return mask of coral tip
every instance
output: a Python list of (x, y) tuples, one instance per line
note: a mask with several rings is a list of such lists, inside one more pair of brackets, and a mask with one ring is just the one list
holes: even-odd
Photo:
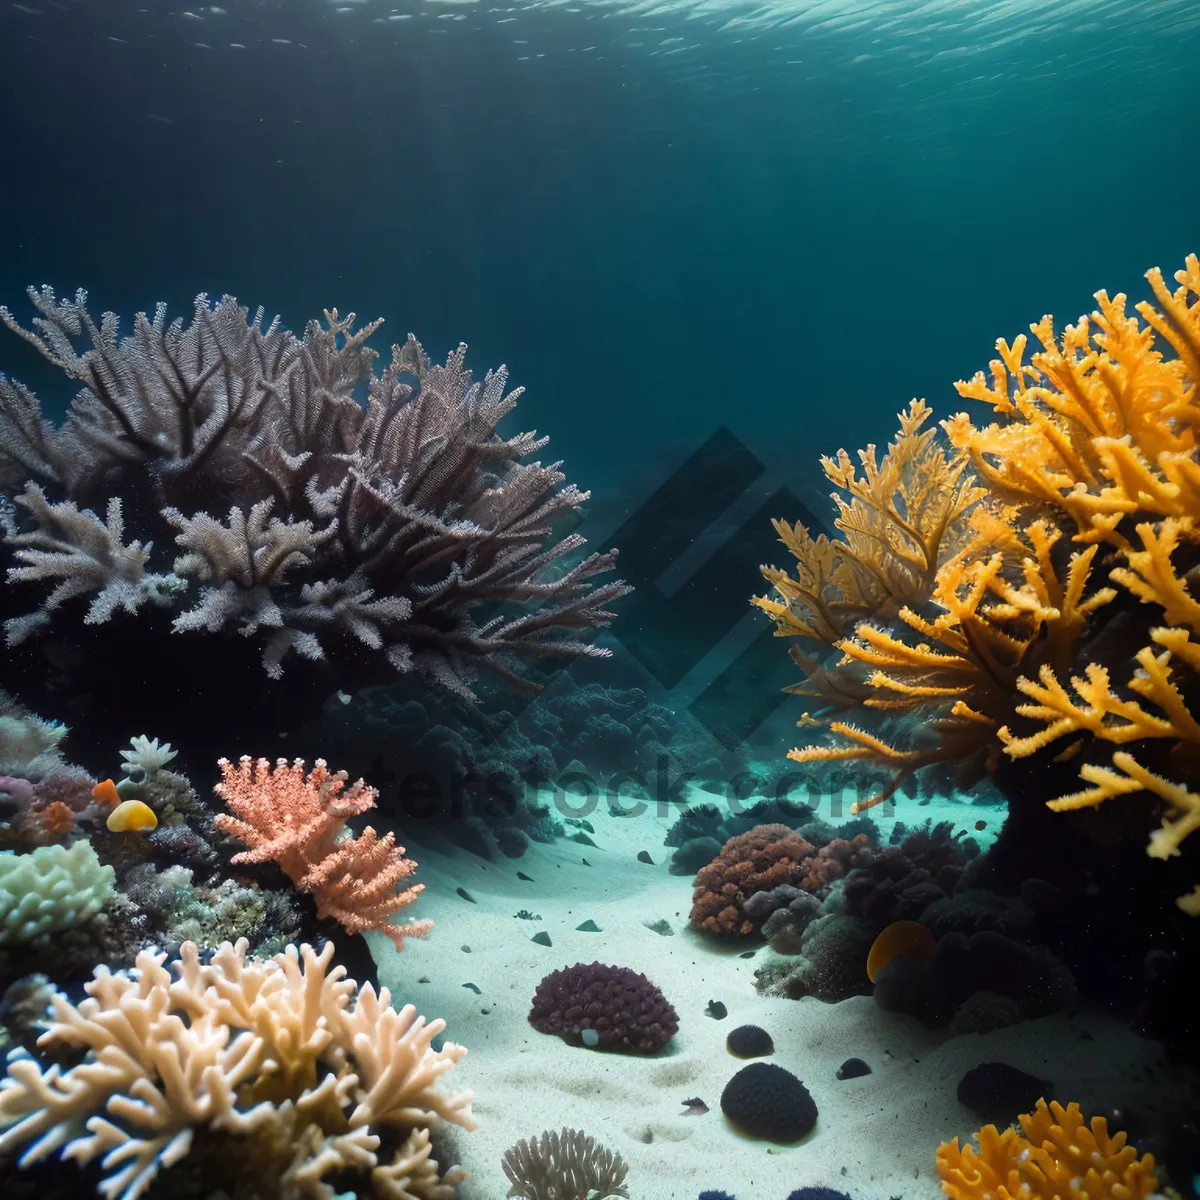
[(97, 783), (93, 788), (91, 793), (94, 800), (99, 804), (106, 807), (115, 807), (122, 803), (116, 786), (112, 779), (108, 778)]
[(120, 832), (155, 828), (158, 823), (156, 815), (146, 804), (139, 800), (127, 800), (118, 804), (108, 818), (106, 824), (109, 831)]

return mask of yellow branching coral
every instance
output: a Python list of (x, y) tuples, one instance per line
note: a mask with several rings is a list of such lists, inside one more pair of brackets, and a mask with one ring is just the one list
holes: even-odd
[(838, 490), (831, 494), (839, 512), (835, 524), (843, 538), (832, 541), (823, 534), (814, 539), (804, 526), (780, 520), (773, 522), (781, 540), (796, 560), (795, 576), (771, 566), (760, 569), (780, 598), (755, 597), (751, 602), (775, 619), (779, 636), (802, 636), (831, 647), (846, 631), (869, 616), (895, 613), (900, 607), (927, 599), (939, 568), (971, 535), (967, 515), (985, 493), (966, 472), (967, 458), (962, 454), (948, 454), (938, 443), (936, 428), (921, 430), (931, 411), (923, 400), (915, 400), (899, 416), (900, 432), (880, 462), (874, 444), (858, 452), (859, 467), (844, 449), (820, 461), (828, 479)]
[(1148, 790), (1166, 802), (1167, 810), (1162, 826), (1152, 834), (1147, 852), (1152, 857), (1163, 859), (1178, 855), (1181, 842), (1190, 834), (1200, 828), (1200, 794), (1166, 780), (1141, 766), (1130, 752), (1119, 751), (1114, 753), (1112, 761), (1115, 771), (1092, 764), (1085, 764), (1080, 771), (1081, 778), (1094, 786), (1089, 789), (1051, 801), (1048, 806), (1057, 812), (1097, 806), (1107, 798)]
[[(807, 679), (789, 690), (813, 702), (799, 724), (827, 731), (830, 740), (791, 751), (796, 762), (868, 760), (894, 769), (893, 784), (857, 811), (887, 798), (912, 771), (929, 764), (959, 759), (972, 770), (997, 767), (1000, 749), (1016, 760), (1049, 748), (1058, 764), (1079, 756), (1085, 789), (1048, 802), (1059, 811), (1099, 805), (1112, 796), (1146, 792), (1162, 803), (1162, 826), (1149, 840), (1151, 856), (1170, 857), (1200, 824), (1194, 781), (1200, 759), (1200, 258), (1191, 254), (1170, 288), (1157, 268), (1147, 273), (1154, 299), (1129, 308), (1126, 295), (1097, 292), (1097, 310), (1057, 333), (1049, 315), (1030, 327), (1032, 335), (999, 342), (990, 370), (956, 386), (961, 396), (989, 404), (998, 420), (981, 429), (963, 412), (941, 424), (955, 453), (945, 453), (922, 426), (929, 412), (917, 402), (901, 417), (901, 434), (880, 464), (872, 447), (861, 453), (862, 477), (844, 452), (822, 464), (834, 484), (843, 540), (813, 539), (804, 528), (776, 525), (798, 564), (796, 576), (765, 568), (779, 599), (754, 601), (775, 618), (781, 636), (806, 636), (842, 652), (832, 667), (793, 652)], [(846, 715), (854, 709), (921, 718), (911, 746), (885, 724), (861, 729)], [(931, 502), (913, 504), (913, 486), (896, 484), (917, 463), (912, 479), (928, 483)], [(1096, 746), (1126, 747), (1148, 742), (1145, 751), (1115, 750), (1111, 769), (1095, 762)], [(1200, 916), (1200, 887), (1177, 903)], [(1096, 629), (1096, 613), (1117, 599), (1109, 626)], [(1063, 549), (1064, 535), (1080, 547), (1067, 563)], [(1161, 611), (1150, 620), (1134, 599)], [(1084, 638), (1092, 661), (1077, 661)]]
[(1075, 1102), (1066, 1107), (1039, 1099), (1034, 1112), (1020, 1116), (1021, 1132), (1010, 1128), (1001, 1133), (991, 1124), (978, 1132), (978, 1150), (969, 1144), (960, 1148), (957, 1138), (937, 1149), (937, 1166), (944, 1193), (953, 1200), (1143, 1200), (1154, 1192), (1158, 1183), (1153, 1155), (1139, 1156), (1122, 1131), (1110, 1136), (1105, 1118), (1095, 1117), (1087, 1124)]
[[(803, 762), (867, 758), (899, 769), (900, 779), (916, 768), (934, 762), (966, 758), (983, 751), (994, 766), (998, 730), (1012, 714), (1019, 677), (1035, 663), (1060, 664), (1092, 612), (1113, 598), (1113, 589), (1102, 588), (1083, 598), (1096, 547), (1074, 554), (1063, 579), (1053, 564), (1052, 551), (1060, 533), (1038, 521), (1027, 530), (1028, 544), (1020, 569), (1025, 580), (1019, 586), (1010, 578), (1003, 552), (969, 562), (954, 557), (939, 570), (931, 599), (941, 612), (930, 619), (905, 606), (898, 614), (909, 638), (862, 623), (853, 636), (837, 642), (845, 669), (864, 671), (868, 693), (860, 701), (865, 707), (894, 712), (931, 711), (927, 725), (937, 742), (926, 749), (902, 750), (841, 720), (829, 724), (840, 743), (793, 750), (788, 757)], [(823, 676), (792, 690), (827, 699)], [(860, 812), (893, 794), (894, 787), (856, 807)]]
[[(1125, 683), (1126, 694), (1114, 690), (1109, 669), (1089, 662), (1082, 676), (1071, 676), (1069, 691), (1049, 663), (1041, 664), (1037, 679), (1019, 678), (1016, 685), (1030, 702), (1017, 706), (1016, 714), (1041, 722), (1041, 727), (1025, 737), (1014, 736), (1007, 727), (999, 731), (1007, 753), (1014, 758), (1027, 757), (1059, 739), (1077, 734), (1120, 745), (1146, 740), (1171, 741), (1177, 756), (1189, 749), (1194, 760), (1200, 753), (1200, 724), (1188, 701), (1188, 692), (1194, 695), (1200, 675), (1200, 606), (1172, 561), (1184, 534), (1190, 531), (1191, 519), (1167, 518), (1157, 524), (1141, 522), (1134, 531), (1141, 549), (1127, 548), (1122, 554), (1128, 566), (1112, 568), (1110, 577), (1144, 602), (1160, 606), (1170, 625), (1150, 629), (1150, 643), (1133, 656), (1138, 670)], [(1182, 840), (1200, 826), (1200, 797), (1182, 785), (1173, 783), (1144, 768), (1129, 752), (1113, 754), (1114, 771), (1089, 763), (1081, 766), (1081, 779), (1094, 786), (1049, 802), (1056, 812), (1097, 806), (1110, 797), (1148, 791), (1165, 802), (1162, 826), (1151, 835), (1147, 851), (1153, 857), (1164, 858), (1177, 854)], [(1177, 902), (1187, 912), (1200, 916), (1200, 891)]]
[[(943, 424), (954, 446), (968, 454), (977, 472), (996, 495), (1010, 502), (1050, 505), (1069, 514), (1076, 526), (1075, 541), (1129, 545), (1121, 522), (1133, 515), (1188, 518), (1200, 514), (1200, 463), (1196, 456), (1200, 416), (1200, 260), (1193, 254), (1175, 277), (1179, 287), (1172, 294), (1157, 268), (1147, 274), (1159, 306), (1144, 302), (1136, 306), (1146, 325), (1126, 311), (1126, 295), (1095, 294), (1099, 309), (1056, 336), (1049, 315), (1030, 327), (1043, 348), (1025, 361), (1026, 336), (998, 343), (990, 380), (982, 373), (956, 385), (962, 396), (990, 403), (1004, 421), (979, 429), (963, 412)], [(1159, 336), (1176, 352), (1168, 359), (1157, 346)]]
[[(306, 944), (263, 961), (247, 960), (245, 940), (224, 944), (203, 964), (194, 943), (184, 943), (172, 975), (160, 954), (144, 949), (133, 973), (113, 972), (100, 965), (78, 1007), (59, 994), (53, 999), (53, 1021), (38, 1045), (87, 1051), (77, 1066), (41, 1065), (29, 1056), (12, 1056), (0, 1092), (0, 1156), (25, 1148), (20, 1166), (38, 1162), (57, 1152), (84, 1165), (99, 1158), (106, 1175), (97, 1190), (104, 1200), (138, 1200), (158, 1175), (187, 1156), (199, 1129), (250, 1141), (245, 1158), (255, 1160), (278, 1200), (332, 1200), (334, 1189), (323, 1177), (345, 1169), (369, 1174), (370, 1193), (385, 1200), (443, 1200), (462, 1172), (439, 1173), (429, 1157), (427, 1129), (449, 1122), (472, 1129), (471, 1093), (442, 1093), (433, 1086), (467, 1051), (453, 1042), (431, 1049), (445, 1022), (426, 1022), (410, 1004), (395, 1012), (387, 989), (356, 988), (340, 967), (330, 970), (332, 942), (319, 954)], [(399, 1144), (393, 1163), (382, 1166), (376, 1153), (389, 1130)]]

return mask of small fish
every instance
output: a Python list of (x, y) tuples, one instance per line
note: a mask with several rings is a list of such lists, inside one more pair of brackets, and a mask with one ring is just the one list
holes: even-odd
[(126, 800), (118, 805), (109, 816), (106, 823), (108, 829), (113, 832), (122, 832), (153, 829), (158, 823), (157, 817), (147, 804), (139, 800)]
[(701, 1116), (709, 1112), (709, 1106), (700, 1098), (695, 1097), (686, 1099), (682, 1103), (686, 1110), (682, 1115), (686, 1116), (691, 1115)]
[(352, 699), (352, 696), (343, 691), (338, 691), (335, 696), (341, 704), (345, 705), (350, 703)]
[(93, 788), (91, 793), (94, 800), (102, 806), (115, 808), (121, 804), (121, 798), (113, 780), (109, 778), (96, 784)]

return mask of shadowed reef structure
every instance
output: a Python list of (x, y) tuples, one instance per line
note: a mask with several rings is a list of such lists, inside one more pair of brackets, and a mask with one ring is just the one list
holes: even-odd
[[(4, 602), (7, 681), (30, 702), (52, 712), (67, 699), (94, 724), (118, 713), (124, 729), (150, 725), (197, 753), (194, 705), (207, 700), (206, 726), (294, 725), (311, 699), (413, 671), (467, 697), (481, 669), (520, 689), (532, 689), (521, 665), (535, 658), (604, 654), (587, 637), (612, 617), (607, 606), (628, 590), (621, 582), (593, 583), (614, 567), (616, 553), (581, 555), (582, 537), (558, 532), (586, 497), (553, 465), (530, 460), (547, 442), (532, 433), (501, 436), (496, 425), (518, 402), (502, 367), (476, 382), (464, 367), (465, 345), (436, 366), (411, 335), (378, 373), (367, 341), (380, 322), (354, 330), (354, 317), (328, 311), (299, 337), (225, 296), (216, 305), (198, 296), (191, 321), (168, 321), (165, 306), (136, 316), (132, 332), (122, 337), (115, 314), (92, 319), (82, 291), (67, 301), (46, 287), (28, 292), (37, 313), (28, 329), (3, 307), (0, 319), (79, 386), (61, 426), (47, 422), (29, 388), (0, 375), (0, 486), (8, 585)], [(301, 689), (275, 683), (297, 657), (309, 674)]]

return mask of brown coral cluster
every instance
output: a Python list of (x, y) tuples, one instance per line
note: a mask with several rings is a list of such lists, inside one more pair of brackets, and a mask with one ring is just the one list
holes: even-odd
[[(1193, 254), (1170, 289), (1157, 269), (1147, 274), (1156, 299), (1128, 312), (1126, 296), (1097, 292), (1097, 311), (1057, 334), (1049, 316), (1030, 327), (1041, 348), (1027, 357), (1028, 338), (997, 342), (999, 358), (958, 391), (992, 406), (998, 420), (980, 428), (963, 412), (942, 423), (950, 448), (919, 428), (929, 411), (918, 401), (901, 418), (901, 432), (880, 464), (873, 446), (859, 454), (867, 477), (857, 478), (844, 451), (822, 463), (833, 484), (843, 540), (813, 539), (801, 527), (776, 526), (798, 563), (796, 577), (764, 567), (779, 599), (753, 600), (776, 620), (780, 632), (841, 653), (832, 663), (793, 653), (808, 678), (790, 689), (813, 702), (799, 724), (826, 736), (791, 753), (798, 762), (866, 759), (892, 768), (895, 782), (859, 810), (890, 796), (913, 771), (938, 761), (959, 763), (964, 780), (1045, 750), (1057, 763), (1077, 759), (1086, 789), (1049, 802), (1058, 811), (1097, 806), (1110, 797), (1147, 792), (1160, 802), (1163, 818), (1148, 847), (1152, 857), (1171, 858), (1200, 823), (1200, 794), (1188, 784), (1200, 768), (1200, 413), (1200, 260)], [(1185, 911), (1200, 915), (1199, 889), (1178, 901)]]
[(716, 934), (744, 936), (756, 933), (762, 925), (746, 914), (745, 903), (750, 896), (784, 885), (797, 885), (804, 871), (803, 864), (814, 852), (813, 844), (785, 825), (770, 824), (758, 826), (727, 841), (715, 859), (696, 874), (690, 921), (692, 928)]
[(861, 833), (849, 839), (835, 838), (824, 845), (814, 854), (804, 859), (801, 865), (803, 873), (799, 885), (806, 892), (821, 892), (845, 876), (856, 864), (861, 853), (870, 847), (871, 841), (867, 834)]
[(1021, 1132), (1011, 1127), (1001, 1133), (991, 1124), (978, 1132), (978, 1150), (969, 1144), (960, 1148), (957, 1138), (938, 1149), (937, 1166), (945, 1194), (952, 1200), (1144, 1200), (1156, 1190), (1158, 1183), (1153, 1155), (1139, 1157), (1135, 1148), (1126, 1144), (1126, 1133), (1109, 1134), (1103, 1116), (1086, 1122), (1077, 1103), (1065, 1107), (1039, 1099), (1034, 1112), (1020, 1116)]

